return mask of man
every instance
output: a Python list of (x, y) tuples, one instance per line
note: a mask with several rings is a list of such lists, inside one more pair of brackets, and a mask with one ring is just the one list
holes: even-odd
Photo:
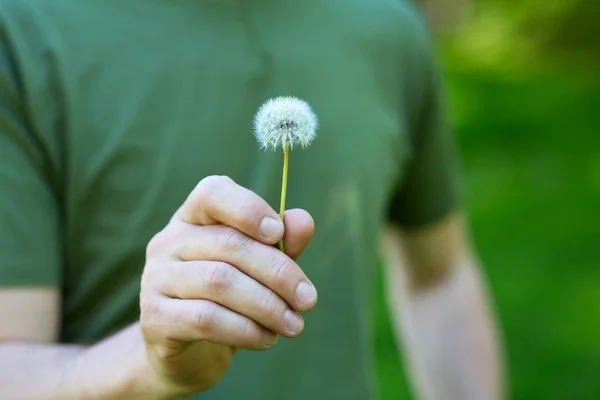
[[(0, 220), (0, 399), (166, 399), (190, 396), (200, 399), (376, 399), (370, 350), (368, 293), (381, 235), (389, 261), (387, 281), (393, 312), (401, 324), (417, 391), (423, 399), (499, 399), (500, 391), (499, 367), (492, 324), (458, 207), (454, 160), (426, 30), (413, 9), (403, 1), (304, 1), (272, 0), (232, 1), (0, 0)], [(259, 152), (251, 133), (252, 116), (265, 99), (293, 94), (308, 101), (320, 118), (319, 136), (308, 150), (292, 152), (285, 228), (271, 206), (278, 201), (281, 154)], [(287, 255), (274, 246), (283, 235)]]

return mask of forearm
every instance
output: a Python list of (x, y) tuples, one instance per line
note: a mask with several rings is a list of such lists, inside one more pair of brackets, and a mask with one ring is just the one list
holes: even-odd
[(129, 399), (158, 400), (170, 398), (164, 393), (159, 393), (158, 383), (152, 381), (152, 371), (145, 358), (145, 351), (139, 328), (136, 324), (91, 347), (56, 345), (45, 345), (18, 343), (8, 343), (0, 344), (0, 398), (8, 400), (28, 399), (45, 400), (79, 400), (83, 399), (96, 400)]
[(397, 335), (406, 350), (408, 365), (421, 398), (428, 400), (497, 400), (502, 398), (502, 383), (501, 364), (496, 333), (483, 283), (474, 264), (466, 261), (452, 269), (446, 279), (430, 287), (415, 290), (402, 275), (401, 268), (388, 267), (388, 289), (390, 304), (393, 314)]

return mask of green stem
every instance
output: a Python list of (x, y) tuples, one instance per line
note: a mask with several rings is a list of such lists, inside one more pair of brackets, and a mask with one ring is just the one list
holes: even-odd
[[(284, 162), (283, 166), (282, 187), (281, 194), (280, 213), (280, 217), (282, 221), (284, 221), (285, 205), (286, 201), (287, 185), (288, 167), (289, 153), (289, 149), (286, 143), (284, 146)], [(284, 247), (284, 243), (283, 238), (279, 241), (279, 249), (283, 252), (285, 252)]]

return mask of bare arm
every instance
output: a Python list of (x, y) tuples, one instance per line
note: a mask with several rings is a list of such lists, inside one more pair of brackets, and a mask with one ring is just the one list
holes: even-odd
[[(208, 390), (219, 382), (229, 367), (236, 349), (267, 350), (274, 346), (278, 335), (293, 338), (301, 334), (304, 328), (304, 321), (300, 313), (311, 310), (317, 302), (317, 291), (294, 260), (298, 258), (312, 237), (314, 226), (311, 215), (302, 210), (287, 210), (284, 223), (266, 201), (227, 177), (203, 178), (161, 233), (157, 233), (147, 246), (145, 267), (141, 279), (140, 306), (140, 322), (97, 344), (87, 347), (56, 344), (59, 319), (59, 290), (55, 288), (26, 288), (0, 289), (0, 400), (83, 400), (108, 400), (117, 399), (146, 400), (173, 399)], [(273, 247), (283, 236), (286, 254)]]
[(461, 217), (455, 214), (429, 227), (408, 231), (389, 226), (385, 233), (383, 243), (386, 260), (386, 282), (390, 309), (399, 342), (404, 345), (407, 355), (407, 363), (418, 398), (429, 400), (497, 400), (502, 398), (502, 369), (497, 335), (483, 281), (479, 273), (478, 263), (471, 248)]
[(152, 369), (145, 367), (143, 341), (137, 324), (92, 347), (57, 345), (59, 314), (59, 290), (55, 288), (16, 288), (12, 289), (0, 289), (0, 379), (0, 398), (7, 400), (34, 399), (38, 400), (53, 399), (69, 400), (92, 399), (159, 399), (166, 398), (150, 380), (144, 382), (138, 377), (152, 377)]

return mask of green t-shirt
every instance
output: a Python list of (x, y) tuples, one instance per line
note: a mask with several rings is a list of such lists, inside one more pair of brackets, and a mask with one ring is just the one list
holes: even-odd
[(319, 305), (306, 316), (306, 329), (299, 339), (282, 340), (269, 352), (239, 352), (226, 376), (214, 390), (198, 395), (197, 399), (376, 399), (372, 378), (369, 294), (379, 232), (388, 221), (415, 226), (436, 220), (455, 206), (457, 195), (451, 138), (445, 119), (437, 74), (425, 25), (412, 6), (402, 0), (177, 0), (0, 0), (0, 286), (59, 285), (63, 293), (61, 341), (90, 344), (138, 319), (138, 294), (147, 241), (163, 227), (197, 182), (209, 174), (227, 175), (262, 196), (278, 209), (282, 154), (260, 151), (252, 134), (253, 115), (266, 99), (289, 94), (309, 101), (320, 118), (318, 137), (307, 150), (293, 150), (290, 159), (288, 207), (308, 209), (317, 224), (314, 239), (299, 262), (320, 292)]

